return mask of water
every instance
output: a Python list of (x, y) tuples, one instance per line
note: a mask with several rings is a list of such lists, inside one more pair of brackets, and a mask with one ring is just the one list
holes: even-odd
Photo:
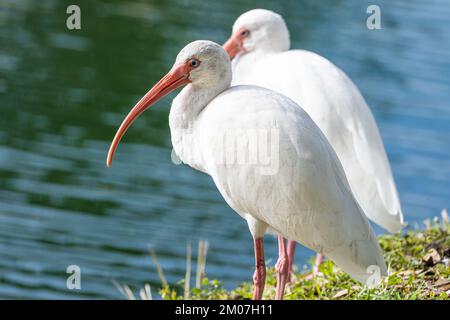
[[(148, 251), (155, 249), (169, 282), (174, 283), (184, 277), (186, 244), (190, 240), (195, 249), (198, 239), (207, 239), (210, 245), (207, 263), (207, 276), (221, 278), (228, 288), (243, 280), (250, 280), (253, 270), (252, 242), (246, 224), (225, 204), (209, 177), (184, 166), (175, 166), (171, 161), (171, 146), (167, 119), (172, 95), (160, 102), (136, 122), (121, 145), (113, 169), (107, 170), (105, 164), (107, 148), (120, 122), (129, 109), (170, 67), (178, 51), (187, 43), (197, 39), (226, 40), (234, 20), (239, 14), (254, 7), (237, 0), (223, 2), (173, 0), (155, 3), (146, 1), (109, 2), (77, 1), (82, 10), (82, 30), (70, 31), (65, 28), (66, 7), (73, 2), (55, 1), (0, 1), (0, 298), (121, 298), (111, 280), (129, 284), (135, 290), (148, 281), (155, 289), (160, 283)], [(450, 203), (450, 42), (448, 28), (450, 21), (450, 3), (445, 0), (380, 2), (383, 30), (369, 31), (365, 25), (367, 1), (291, 1), (276, 4), (258, 1), (258, 6), (273, 9), (283, 14), (291, 30), (293, 47), (310, 49), (326, 56), (346, 71), (359, 86), (370, 105), (379, 125), (393, 169), (407, 221), (414, 223), (437, 214)], [(66, 287), (66, 267), (73, 264), (80, 266), (82, 290), (69, 291)], [(267, 237), (266, 252), (273, 266), (276, 252), (275, 239)], [(308, 261), (311, 251), (298, 250), (297, 262), (301, 265)]]

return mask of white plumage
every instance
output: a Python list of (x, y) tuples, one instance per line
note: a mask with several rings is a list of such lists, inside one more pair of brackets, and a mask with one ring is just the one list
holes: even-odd
[[(334, 261), (353, 277), (364, 282), (370, 274), (366, 270), (369, 265), (385, 266), (377, 245), (377, 241), (363, 213), (352, 196), (341, 165), (330, 145), (309, 116), (292, 101), (274, 92), (259, 87), (237, 86), (216, 97), (208, 106), (199, 119), (197, 139), (203, 160), (203, 166), (211, 176), (222, 195), (229, 205), (247, 221), (254, 237), (262, 237), (267, 226), (287, 239), (293, 239), (314, 250), (323, 253)], [(223, 146), (220, 142), (225, 133), (229, 140), (243, 140), (246, 132), (251, 132), (256, 129), (275, 130), (279, 133), (279, 159), (272, 161), (280, 166), (273, 175), (261, 175), (261, 165), (242, 164), (238, 165), (223, 165), (216, 155), (221, 155)], [(183, 154), (177, 152), (183, 160)], [(235, 151), (230, 149), (226, 153)]]
[[(312, 249), (324, 253), (357, 280), (366, 281), (372, 272), (367, 270), (368, 266), (377, 265), (381, 275), (387, 275), (386, 267), (376, 238), (365, 216), (353, 196), (338, 158), (325, 137), (306, 112), (290, 99), (276, 92), (256, 86), (236, 86), (230, 88), (231, 68), (229, 58), (220, 46), (208, 41), (197, 41), (188, 45), (180, 52), (171, 71), (141, 99), (123, 122), (111, 146), (107, 161), (110, 166), (116, 148), (122, 136), (134, 120), (151, 104), (181, 84), (188, 84), (174, 100), (170, 112), (169, 121), (173, 146), (177, 154), (183, 162), (210, 175), (227, 203), (242, 217), (247, 220), (251, 233), (255, 239), (261, 239), (268, 229), (284, 237), (295, 240)], [(249, 154), (255, 134), (259, 134), (258, 143), (269, 142), (271, 151), (264, 153), (270, 155), (263, 163), (259, 157), (255, 162)], [(198, 65), (191, 67), (192, 60), (198, 61)], [(260, 298), (262, 293), (258, 291), (253, 297)]]
[[(336, 152), (342, 164), (352, 190), (356, 198), (366, 215), (372, 220), (390, 232), (398, 232), (403, 226), (403, 216), (397, 191), (387, 156), (374, 118), (359, 90), (345, 73), (325, 58), (307, 50), (290, 50), (289, 33), (285, 23), (281, 16), (268, 10), (256, 9), (245, 13), (238, 18), (233, 27), (233, 36), (224, 46), (237, 55), (233, 61), (233, 85), (242, 84), (250, 84), (262, 86), (279, 92), (291, 98), (306, 111), (320, 128)], [(242, 36), (243, 30), (249, 33)]]

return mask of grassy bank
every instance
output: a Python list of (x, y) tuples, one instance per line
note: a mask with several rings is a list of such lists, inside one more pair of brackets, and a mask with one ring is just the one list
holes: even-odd
[[(291, 284), (286, 287), (285, 299), (450, 299), (450, 225), (448, 221), (448, 217), (444, 212), (443, 219), (440, 223), (436, 218), (433, 222), (428, 221), (424, 230), (408, 230), (396, 235), (382, 235), (378, 238), (391, 274), (376, 288), (370, 289), (353, 280), (330, 261), (326, 261), (321, 267), (322, 275), (310, 280), (305, 279), (306, 273), (295, 273)], [(178, 286), (170, 286), (166, 284), (158, 291), (163, 299), (250, 299), (252, 295), (252, 282), (243, 283), (233, 290), (225, 290), (222, 283), (216, 279), (200, 278), (202, 271), (197, 276), (197, 286), (191, 289), (188, 285), (190, 281), (181, 280)], [(266, 287), (263, 299), (273, 299), (275, 295), (276, 278), (274, 268), (269, 268), (267, 274)], [(190, 270), (190, 257), (188, 257), (187, 264)], [(200, 269), (204, 271), (204, 266), (200, 265)], [(190, 273), (186, 278), (190, 277)]]

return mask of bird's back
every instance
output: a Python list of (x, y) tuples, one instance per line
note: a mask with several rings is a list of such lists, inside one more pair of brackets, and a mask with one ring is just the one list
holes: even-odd
[(364, 281), (368, 276), (366, 270), (369, 265), (378, 265), (382, 274), (386, 273), (385, 265), (377, 241), (369, 224), (353, 196), (340, 163), (334, 151), (321, 131), (305, 111), (288, 98), (273, 91), (253, 86), (238, 86), (230, 89), (215, 98), (200, 115), (196, 130), (204, 166), (215, 182), (222, 195), (230, 206), (243, 217), (249, 214), (253, 217), (264, 222), (278, 233), (289, 239), (295, 240), (312, 249), (323, 253), (333, 260), (347, 272), (360, 281)]
[[(285, 52), (265, 56), (258, 59), (252, 64), (244, 59), (241, 66), (235, 64), (233, 83), (259, 85), (277, 91), (286, 95), (303, 107), (321, 129), (337, 153), (345, 171), (351, 187), (359, 203), (368, 217), (391, 232), (399, 231), (403, 223), (403, 218), (396, 188), (380, 134), (373, 116), (364, 99), (355, 85), (343, 72), (328, 60), (312, 52), (303, 50), (291, 50)], [(239, 72), (240, 69), (246, 72)]]

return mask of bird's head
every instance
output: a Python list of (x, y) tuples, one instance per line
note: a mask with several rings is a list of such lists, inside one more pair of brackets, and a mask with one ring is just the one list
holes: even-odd
[(290, 45), (289, 31), (282, 17), (278, 14), (272, 11), (263, 9), (255, 9), (244, 13), (234, 23), (231, 37), (228, 40), (223, 46), (232, 60), (237, 55), (259, 50), (271, 52), (281, 52), (289, 49)]
[(182, 49), (177, 56), (174, 66), (188, 64), (190, 68), (189, 73), (189, 79), (193, 86), (204, 88), (208, 86), (213, 86), (223, 79), (228, 77), (231, 72), (230, 62), (230, 58), (222, 47), (216, 43), (205, 40), (201, 40), (192, 42)]
[(219, 82), (225, 82), (229, 85), (231, 77), (231, 69), (230, 60), (224, 49), (219, 45), (213, 42), (201, 40), (190, 43), (180, 51), (171, 70), (144, 95), (124, 119), (113, 140), (110, 147), (107, 158), (107, 166), (110, 167), (116, 150), (121, 139), (127, 130), (136, 119), (147, 109), (153, 104), (171, 92), (180, 87), (189, 84), (200, 89), (206, 89), (212, 86), (217, 86)]

